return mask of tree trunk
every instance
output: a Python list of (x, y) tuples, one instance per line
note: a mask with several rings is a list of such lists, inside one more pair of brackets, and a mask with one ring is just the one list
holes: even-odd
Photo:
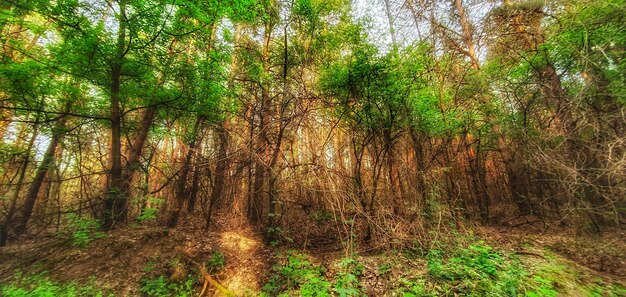
[[(54, 128), (53, 134), (47, 149), (44, 154), (43, 159), (37, 170), (35, 177), (30, 186), (26, 196), (24, 204), (22, 208), (21, 218), (14, 230), (17, 235), (23, 234), (32, 215), (32, 211), (40, 191), (42, 184), (47, 173), (52, 166), (54, 166), (55, 160), (56, 149), (65, 132), (65, 124), (67, 119), (64, 115), (59, 121)], [(66, 104), (66, 112), (69, 112), (71, 102)]]
[(120, 12), (118, 18), (118, 22), (119, 26), (118, 30), (117, 49), (116, 56), (111, 69), (110, 106), (111, 135), (110, 150), (110, 170), (107, 179), (106, 199), (104, 205), (104, 212), (103, 229), (109, 230), (115, 227), (119, 223), (123, 223), (126, 218), (128, 210), (128, 203), (127, 198), (122, 191), (124, 183), (122, 177), (121, 142), (121, 120), (120, 91), (123, 61), (126, 49), (125, 41), (126, 37), (126, 23), (125, 0), (119, 0), (119, 6)]
[(207, 215), (207, 224), (209, 224), (211, 217), (211, 213), (216, 202), (222, 199), (228, 171), (230, 166), (230, 161), (227, 154), (228, 152), (229, 142), (228, 127), (225, 119), (224, 121), (217, 129), (217, 136), (219, 145), (217, 159), (218, 157), (216, 168), (215, 170), (214, 185), (211, 195), (209, 209)]
[(157, 107), (149, 107), (143, 113), (139, 128), (131, 145), (127, 154), (128, 155), (126, 164), (124, 168), (122, 178), (123, 182), (121, 192), (126, 197), (130, 197), (131, 191), (131, 187), (136, 170), (140, 167), (140, 159), (148, 137), (150, 128), (156, 115)]
[(33, 130), (32, 135), (27, 146), (26, 155), (23, 160), (17, 183), (16, 184), (16, 188), (11, 200), (10, 205), (4, 220), (0, 226), (0, 246), (5, 246), (8, 239), (10, 226), (12, 222), (16, 209), (17, 202), (23, 183), (28, 165), (30, 161), (30, 157), (33, 146), (37, 135), (38, 129), (38, 124), (35, 124)]
[(267, 183), (268, 171), (267, 167), (269, 162), (268, 157), (269, 137), (268, 133), (271, 116), (271, 103), (269, 79), (270, 75), (270, 47), (271, 35), (274, 25), (272, 21), (268, 21), (265, 26), (262, 55), (262, 59), (263, 69), (261, 107), (259, 113), (259, 136), (257, 140), (255, 169), (255, 173), (251, 205), (249, 213), (249, 218), (252, 223), (257, 225), (262, 223), (265, 193), (264, 188)]
[(191, 167), (191, 161), (193, 156), (196, 151), (197, 144), (202, 141), (199, 135), (203, 120), (201, 116), (198, 116), (194, 125), (193, 132), (193, 138), (188, 145), (188, 149), (179, 174), (179, 179), (177, 183), (174, 200), (174, 209), (171, 210), (167, 221), (167, 226), (171, 228), (175, 227), (179, 219), (182, 208), (187, 196), (187, 180)]
[[(211, 221), (212, 212), (215, 204), (218, 200), (222, 199), (224, 195), (224, 189), (228, 177), (228, 173), (230, 169), (230, 159), (228, 155), (228, 151), (230, 142), (229, 127), (229, 118), (224, 118), (216, 130), (218, 138), (218, 157), (214, 181), (214, 187), (210, 197), (209, 208), (205, 218), (207, 228)], [(235, 89), (234, 82), (237, 74), (238, 66), (237, 54), (235, 54), (232, 59), (230, 68), (231, 72), (227, 84), (229, 89)], [(235, 25), (234, 43), (235, 47), (240, 45), (241, 29), (240, 25)]]

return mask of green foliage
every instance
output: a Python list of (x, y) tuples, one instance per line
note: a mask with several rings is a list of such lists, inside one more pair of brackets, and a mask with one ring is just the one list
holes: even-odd
[(212, 255), (210, 259), (206, 263), (208, 268), (212, 271), (221, 269), (225, 264), (225, 258), (223, 253), (219, 251), (215, 251)]
[(5, 165), (10, 164), (10, 162), (15, 162), (19, 160), (23, 160), (27, 154), (27, 150), (25, 148), (12, 144), (8, 144), (0, 141), (0, 173), (4, 173), (5, 168), (6, 169)]
[(157, 267), (157, 263), (155, 261), (149, 260), (151, 261), (147, 261), (144, 265), (143, 271), (146, 273), (150, 273), (154, 271)]
[(384, 275), (388, 273), (388, 272), (392, 270), (393, 264), (390, 262), (386, 262), (382, 264), (378, 267), (378, 273), (382, 275)]
[(344, 258), (339, 263), (339, 270), (335, 276), (334, 289), (338, 296), (342, 297), (351, 296), (364, 296), (365, 288), (361, 286), (359, 279), (363, 272), (363, 265), (354, 258)]
[(398, 284), (399, 286), (393, 291), (399, 296), (407, 297), (428, 296), (436, 296), (431, 294), (427, 293), (422, 280), (422, 283), (418, 282), (409, 280), (405, 278), (400, 278)]
[(626, 296), (626, 289), (618, 284), (609, 284), (588, 275), (583, 276), (584, 272), (579, 271), (569, 263), (561, 262), (559, 257), (555, 254), (546, 251), (545, 257), (547, 262), (539, 263), (533, 267), (532, 276), (525, 279), (526, 283), (524, 286), (526, 296), (587, 296), (591, 297), (610, 296)]
[(141, 285), (140, 291), (144, 293), (148, 296), (162, 297), (173, 296), (186, 297), (195, 295), (195, 286), (197, 281), (194, 277), (190, 275), (184, 280), (180, 282), (175, 282), (169, 281), (166, 277), (161, 275), (157, 278), (153, 279), (149, 279), (145, 278), (141, 280), (142, 287)]
[(582, 278), (579, 271), (575, 267), (560, 261), (560, 257), (546, 252), (544, 261), (537, 262), (537, 258), (525, 259), (497, 250), (473, 236), (455, 234), (433, 243), (433, 247), (425, 255), (427, 273), (414, 275), (409, 274), (401, 277), (392, 291), (397, 296), (516, 296), (539, 297), (574, 296), (624, 296), (625, 289), (616, 284), (608, 285), (588, 277)]
[(586, 295), (590, 297), (602, 297), (606, 296), (613, 297), (621, 297), (626, 296), (626, 288), (618, 284), (607, 285), (603, 283), (594, 286), (586, 291)]
[(272, 270), (273, 274), (263, 288), (262, 296), (333, 296), (332, 292), (337, 296), (365, 296), (365, 289), (361, 284), (359, 278), (362, 275), (364, 267), (354, 257), (350, 258), (341, 259), (337, 264), (338, 269), (331, 287), (331, 282), (323, 275), (328, 271), (323, 267), (318, 265), (312, 264), (307, 255), (294, 251), (288, 251), (281, 264), (274, 266)]
[(319, 209), (310, 214), (311, 218), (317, 223), (320, 224), (328, 222), (333, 219), (333, 213), (325, 209)]
[(76, 246), (83, 247), (87, 245), (92, 241), (99, 238), (105, 237), (105, 232), (100, 231), (101, 227), (99, 222), (95, 219), (87, 218), (80, 217), (79, 215), (73, 213), (69, 213), (67, 217), (67, 225), (63, 234), (71, 236), (72, 244)]
[(468, 294), (472, 296), (481, 296), (487, 292), (499, 296), (516, 296), (521, 280), (525, 274), (516, 258), (512, 257), (505, 257), (480, 240), (466, 248), (455, 248), (449, 258), (443, 250), (433, 249), (428, 252), (427, 259), (428, 274), (439, 282), (443, 282), (450, 287), (451, 292), (444, 290), (440, 293), (449, 293), (454, 292)]
[[(461, 131), (461, 127), (469, 122), (479, 122), (480, 116), (473, 110), (466, 111), (453, 106), (453, 98), (440, 83), (432, 71), (436, 62), (432, 55), (432, 47), (426, 43), (419, 43), (408, 47), (400, 51), (392, 51), (383, 55), (379, 53), (376, 46), (357, 39), (348, 50), (349, 54), (326, 66), (319, 81), (320, 87), (333, 102), (335, 107), (333, 114), (364, 137), (379, 137), (389, 139), (391, 135), (409, 128), (434, 136), (441, 136), (452, 132), (457, 133)], [(437, 61), (440, 67), (453, 67), (444, 57), (442, 61)], [(479, 83), (476, 88), (481, 89), (473, 93), (481, 93), (484, 87)], [(464, 89), (458, 90), (454, 92), (468, 91)], [(476, 79), (482, 83), (483, 79)]]
[(263, 288), (262, 296), (293, 296), (299, 294), (299, 296), (320, 297), (331, 296), (331, 283), (324, 277), (325, 269), (321, 266), (312, 264), (306, 255), (293, 251), (289, 251), (280, 265), (273, 266), (272, 270), (273, 274)]
[[(477, 273), (494, 276), (497, 271), (497, 265), (501, 264), (502, 260), (500, 255), (493, 252), (493, 248), (484, 244), (484, 242), (480, 242), (469, 247), (469, 248), (459, 250), (456, 256), (449, 259), (445, 266), (442, 263), (442, 252), (437, 250), (431, 250), (427, 256), (429, 273), (434, 276), (453, 280), (458, 279)], [(455, 269), (457, 267), (463, 269)]]
[(539, 289), (527, 291), (525, 295), (528, 297), (554, 297), (558, 296), (558, 293), (553, 286), (552, 282), (543, 278), (539, 276), (536, 276), (532, 279), (539, 284)]
[(87, 284), (80, 284), (73, 282), (66, 284), (59, 283), (50, 280), (46, 273), (24, 275), (17, 273), (12, 282), (5, 284), (0, 284), (0, 296), (11, 297), (87, 297), (114, 296), (111, 294), (107, 295), (103, 290), (96, 288), (93, 284), (93, 279)]
[(164, 199), (155, 197), (148, 197), (147, 200), (148, 206), (143, 209), (141, 213), (137, 218), (137, 222), (142, 222), (156, 219), (159, 209), (160, 205), (164, 204)]
[(587, 84), (584, 89), (585, 93), (594, 97), (588, 99), (591, 105), (605, 104), (609, 102), (598, 102), (604, 98), (611, 98), (623, 106), (626, 102), (626, 40), (626, 0), (604, 0), (602, 1), (574, 1), (565, 5), (562, 13), (559, 18), (559, 22), (554, 24), (552, 33), (555, 34), (544, 47), (557, 64), (573, 74), (572, 78), (566, 79), (573, 87), (581, 82), (577, 75), (583, 74)]

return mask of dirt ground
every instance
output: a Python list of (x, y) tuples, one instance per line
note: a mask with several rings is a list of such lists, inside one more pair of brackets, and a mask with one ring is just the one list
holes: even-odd
[[(123, 296), (139, 296), (139, 281), (147, 275), (146, 268), (149, 264), (157, 266), (157, 273), (161, 273), (173, 278), (177, 272), (168, 264), (173, 261), (182, 260), (185, 275), (190, 271), (194, 263), (204, 263), (217, 251), (223, 253), (225, 266), (211, 275), (223, 285), (239, 297), (247, 292), (260, 290), (265, 272), (269, 270), (271, 263), (271, 253), (263, 244), (261, 238), (247, 225), (226, 216), (220, 216), (207, 231), (200, 227), (204, 224), (200, 219), (190, 218), (185, 224), (173, 229), (155, 226), (149, 227), (129, 227), (109, 232), (105, 238), (97, 239), (86, 247), (82, 248), (72, 246), (69, 241), (51, 237), (44, 239), (30, 240), (0, 248), (0, 283), (9, 279), (19, 270), (24, 273), (36, 273), (46, 270), (52, 279), (58, 281), (86, 281), (93, 277), (96, 286), (114, 291)], [(208, 286), (208, 292), (217, 295), (215, 287)]]
[[(223, 254), (225, 266), (221, 270), (211, 272), (212, 277), (237, 296), (250, 296), (259, 291), (276, 261), (275, 252), (280, 250), (266, 246), (257, 232), (241, 220), (228, 215), (215, 215), (217, 219), (208, 230), (203, 229), (204, 222), (199, 218), (186, 218), (184, 224), (173, 229), (156, 226), (127, 227), (109, 232), (106, 237), (96, 240), (84, 248), (74, 247), (69, 241), (52, 236), (35, 240), (26, 238), (17, 243), (0, 248), (0, 283), (11, 279), (17, 270), (26, 273), (47, 271), (52, 279), (58, 281), (86, 281), (90, 279), (99, 287), (113, 291), (122, 296), (139, 296), (140, 279), (148, 277), (150, 273), (164, 275), (174, 279), (179, 272), (170, 265), (173, 261), (183, 262), (183, 274), (189, 273), (195, 263), (206, 263), (217, 250)], [(583, 267), (587, 274), (622, 283), (626, 281), (626, 236), (620, 232), (614, 232), (595, 237), (581, 236), (562, 230), (547, 231), (526, 226), (517, 228), (505, 227), (479, 227), (475, 229), (476, 235), (493, 245), (525, 257), (529, 261), (547, 258), (546, 251), (562, 256), (575, 265)], [(361, 260), (366, 267), (363, 280), (372, 296), (376, 296), (386, 290), (388, 285), (377, 273), (377, 268), (383, 260), (380, 256), (361, 253)], [(344, 256), (341, 248), (329, 249), (327, 244), (318, 248), (310, 244), (316, 241), (309, 241), (301, 248), (325, 266)], [(207, 286), (210, 296), (220, 296), (220, 292), (213, 286)], [(156, 265), (156, 271), (147, 272), (148, 265)], [(419, 265), (408, 261), (406, 265)], [(415, 267), (415, 271), (419, 271), (420, 267)]]

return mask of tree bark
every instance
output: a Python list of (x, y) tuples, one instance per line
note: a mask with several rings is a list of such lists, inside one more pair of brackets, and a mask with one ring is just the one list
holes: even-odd
[(119, 6), (120, 12), (118, 18), (118, 23), (117, 52), (111, 70), (110, 105), (111, 138), (110, 147), (110, 170), (107, 179), (106, 195), (104, 206), (104, 212), (103, 229), (108, 230), (112, 229), (119, 223), (123, 223), (127, 217), (128, 207), (128, 203), (127, 198), (122, 191), (124, 184), (122, 176), (123, 170), (121, 156), (121, 117), (120, 94), (122, 70), (126, 48), (126, 21), (125, 0), (119, 0)]
[(174, 202), (174, 209), (170, 211), (167, 223), (167, 227), (172, 228), (176, 226), (182, 209), (188, 193), (187, 188), (187, 180), (191, 167), (191, 161), (193, 156), (196, 151), (197, 146), (201, 141), (200, 133), (203, 122), (203, 117), (198, 116), (194, 125), (192, 135), (193, 139), (189, 142), (186, 155), (183, 161), (182, 167), (180, 171), (175, 193)]
[[(35, 177), (32, 182), (27, 193), (23, 206), (20, 220), (14, 230), (17, 235), (23, 234), (32, 215), (32, 211), (40, 191), (42, 184), (47, 173), (52, 166), (54, 166), (55, 160), (56, 149), (65, 132), (65, 124), (68, 117), (64, 116), (58, 122), (54, 128), (52, 137), (45, 153), (44, 154), (43, 159), (37, 170)], [(71, 103), (68, 102), (65, 109), (69, 113)]]
[(128, 151), (127, 155), (128, 155), (126, 164), (123, 171), (122, 178), (123, 182), (121, 190), (122, 194), (126, 197), (130, 197), (131, 191), (131, 187), (136, 170), (140, 167), (140, 159), (153, 122), (156, 115), (157, 107), (149, 107), (143, 113), (139, 128)]
[(30, 161), (31, 152), (37, 135), (39, 125), (35, 123), (33, 130), (32, 135), (27, 146), (26, 155), (23, 160), (17, 183), (16, 184), (16, 188), (11, 200), (10, 205), (4, 220), (0, 226), (0, 246), (5, 246), (8, 239), (10, 226), (12, 222), (13, 218), (15, 214), (17, 202), (23, 183), (28, 165)]
[(224, 121), (217, 129), (217, 136), (219, 145), (217, 159), (218, 157), (214, 178), (214, 186), (211, 193), (209, 209), (207, 215), (207, 225), (210, 221), (212, 212), (216, 202), (223, 198), (224, 193), (224, 189), (228, 171), (230, 166), (230, 161), (228, 155), (229, 139), (227, 122)]
[(270, 46), (271, 36), (274, 26), (271, 20), (265, 23), (265, 30), (264, 34), (262, 55), (263, 73), (261, 105), (259, 113), (259, 135), (257, 139), (255, 171), (253, 190), (249, 214), (249, 218), (252, 223), (257, 225), (261, 223), (263, 219), (265, 194), (264, 188), (267, 183), (268, 175), (268, 157), (269, 137), (268, 133), (269, 127), (269, 122), (271, 118), (271, 100), (269, 87), (270, 67)]

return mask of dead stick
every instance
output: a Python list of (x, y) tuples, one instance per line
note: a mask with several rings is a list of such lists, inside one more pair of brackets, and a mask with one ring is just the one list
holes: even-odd
[(231, 297), (236, 297), (236, 295), (231, 291), (225, 287), (220, 284), (215, 280), (207, 273), (205, 268), (203, 264), (201, 267), (200, 265), (200, 272), (204, 279), (210, 283), (220, 291), (224, 296)]
[[(236, 295), (231, 291), (222, 285), (210, 276), (207, 272), (204, 264), (201, 264), (195, 261), (194, 260), (186, 251), (182, 251), (181, 255), (185, 257), (190, 262), (198, 266), (199, 267), (199, 271), (202, 276), (205, 280), (205, 288), (207, 282), (210, 283), (219, 291), (225, 296), (228, 297), (236, 297)], [(204, 293), (205, 289), (204, 287), (200, 296)]]
[(203, 284), (203, 286), (201, 291), (198, 297), (202, 297), (207, 288), (208, 282), (205, 280)]

